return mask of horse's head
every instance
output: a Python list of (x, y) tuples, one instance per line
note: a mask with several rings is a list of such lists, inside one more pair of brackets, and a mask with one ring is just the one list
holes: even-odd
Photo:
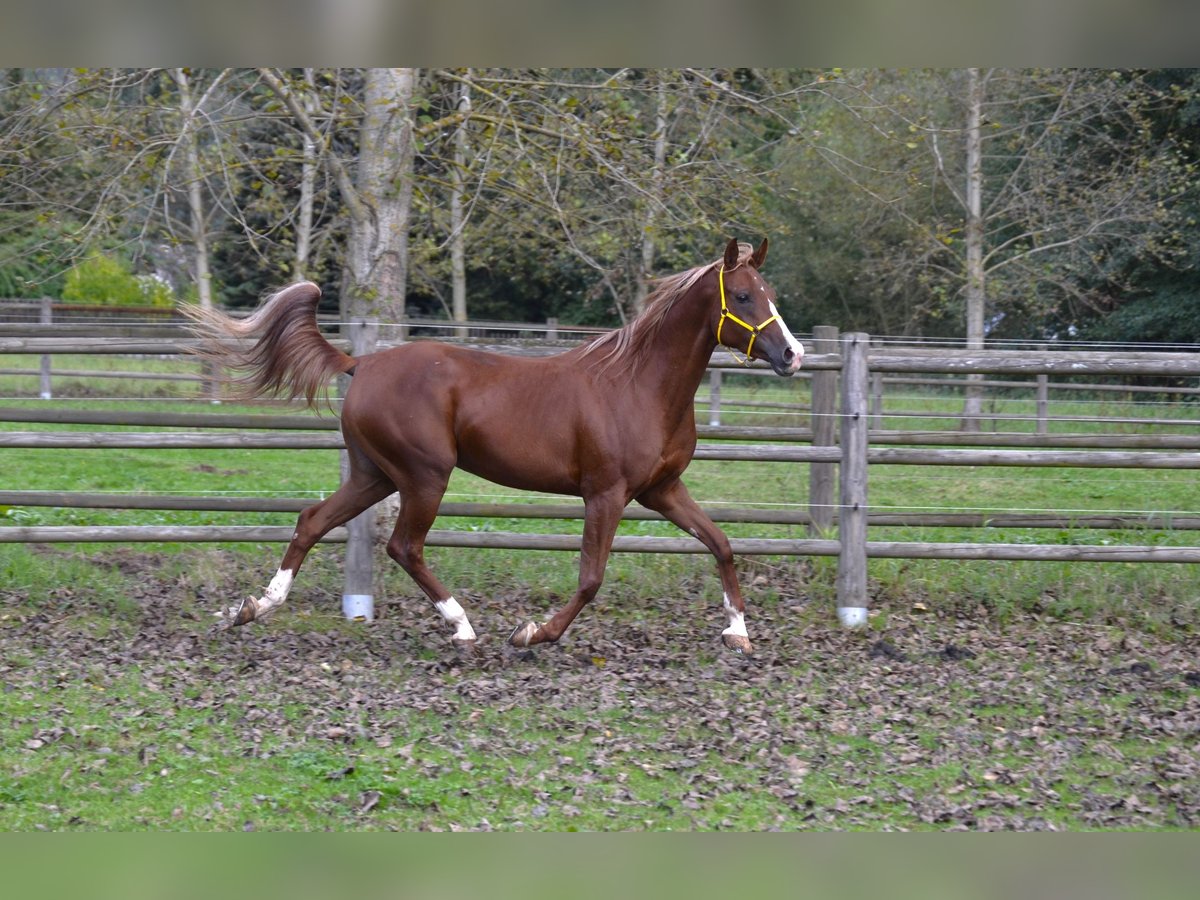
[(759, 274), (759, 270), (766, 257), (768, 246), (766, 238), (754, 252), (743, 256), (738, 240), (729, 241), (717, 270), (720, 307), (715, 316), (714, 329), (718, 344), (747, 357), (766, 360), (780, 376), (792, 376), (800, 367), (804, 354), (803, 347), (793, 336), (776, 309), (775, 292)]

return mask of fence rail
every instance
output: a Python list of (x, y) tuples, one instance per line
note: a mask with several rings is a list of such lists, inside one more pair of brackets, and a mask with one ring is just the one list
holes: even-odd
[[(1075, 528), (1109, 530), (1200, 530), (1200, 516), (1167, 513), (1121, 514), (957, 513), (867, 513), (868, 525), (879, 527), (915, 527), (1057, 529)], [(243, 497), (81, 492), (0, 490), (0, 506), (90, 509), (159, 510), (266, 513), (298, 513), (315, 501), (310, 497)], [(472, 502), (443, 502), (438, 511), (439, 518), (582, 520), (584, 511), (582, 504)], [(787, 509), (748, 509), (702, 504), (711, 518), (720, 523), (808, 526), (815, 524), (811, 511)], [(659, 513), (630, 505), (623, 513), (621, 521), (666, 521)], [(832, 522), (837, 523), (837, 510), (832, 511)]]
[[(890, 375), (1017, 374), (1038, 379), (1036, 386), (1043, 391), (1054, 373), (1075, 377), (1141, 376), (1187, 378), (1200, 375), (1200, 353), (925, 350), (871, 347), (870, 336), (817, 328), (805, 366), (811, 381), (811, 428), (702, 425), (695, 458), (810, 465), (809, 509), (762, 510), (707, 507), (716, 521), (809, 527), (810, 538), (739, 538), (732, 541), (738, 554), (838, 556), (838, 614), (847, 625), (861, 624), (867, 611), (866, 560), (884, 558), (1200, 563), (1200, 547), (868, 541), (870, 527), (924, 525), (982, 528), (1168, 528), (1183, 531), (1200, 530), (1200, 515), (872, 513), (868, 501), (869, 468), (880, 465), (1200, 469), (1200, 434), (960, 433), (882, 429), (876, 387)], [(289, 414), (187, 413), (10, 407), (0, 409), (0, 421), (13, 423), (202, 429), (205, 433), (169, 431), (0, 431), (0, 448), (137, 449), (341, 449), (336, 419)], [(281, 526), (21, 526), (0, 528), (0, 542), (119, 541), (288, 541), (293, 529)], [(310, 502), (299, 498), (208, 498), (0, 490), (0, 504), (15, 506), (294, 512)], [(162, 355), (185, 353), (195, 345), (188, 339), (10, 335), (0, 337), (0, 353)], [(429, 546), (577, 550), (578, 535), (434, 530)], [(579, 504), (444, 503), (442, 516), (556, 519), (581, 517)], [(621, 536), (613, 546), (617, 552), (705, 553), (693, 537)], [(731, 356), (714, 354), (716, 405), (722, 404), (720, 374), (738, 367)], [(657, 514), (630, 508), (626, 519), (658, 519)], [(338, 529), (326, 540), (347, 541), (347, 529)], [(1193, 427), (1200, 422), (1171, 418), (1170, 424)], [(548, 352), (523, 344), (519, 353)], [(1003, 382), (1005, 387), (1036, 382)]]
[[(1200, 377), (1193, 352), (1075, 352), (1064, 362), (1064, 352), (997, 350), (971, 356), (960, 350), (878, 347), (871, 350), (871, 410), (873, 427), (881, 424), (884, 389), (906, 384), (960, 390), (969, 384), (964, 374), (983, 371), (1014, 374), (1027, 380), (975, 380), (975, 387), (1033, 390), (1037, 399), (1036, 432), (1047, 433), (1051, 422), (1116, 423), (1106, 416), (1051, 416), (1047, 410), (1051, 391), (1058, 395), (1082, 392), (1173, 395), (1184, 398), (1200, 396), (1200, 385), (1163, 383), (1159, 385), (1050, 381), (1046, 371), (1086, 378), (1104, 371), (1119, 377), (1171, 377), (1176, 380)], [(127, 379), (131, 381), (196, 383), (211, 396), (214, 390), (211, 373), (136, 372), (53, 367), (50, 360), (57, 355), (178, 356), (197, 346), (182, 324), (162, 323), (106, 325), (88, 324), (44, 325), (0, 321), (0, 353), (42, 356), (39, 369), (1, 368), (0, 375), (40, 377), (40, 397), (51, 398), (54, 378)], [(562, 335), (585, 339), (601, 330), (571, 326), (473, 322), (461, 325), (440, 320), (411, 320), (394, 329), (393, 337), (440, 332), (443, 338), (503, 352), (539, 355), (557, 352), (569, 345)], [(784, 410), (799, 415), (809, 412), (806, 404), (740, 399), (721, 395), (723, 373), (769, 377), (772, 373), (763, 365), (745, 367), (723, 350), (713, 356), (707, 393), (697, 395), (697, 405), (708, 408), (710, 424), (721, 424), (723, 411)], [(840, 353), (820, 345), (814, 333), (815, 354), (810, 354), (798, 378), (820, 377), (822, 371), (841, 370)], [(937, 418), (926, 411), (890, 410), (888, 418)], [(1155, 420), (1128, 419), (1124, 424), (1185, 424), (1200, 425), (1200, 421)], [(991, 422), (1020, 421), (1028, 417), (989, 411), (985, 418)], [(348, 342), (331, 333), (329, 337), (337, 346), (346, 347)], [(939, 374), (943, 377), (914, 377), (902, 373)], [(501, 335), (488, 344), (481, 335)], [(963, 358), (943, 366), (953, 354)], [(514, 338), (515, 334), (534, 334), (533, 338)], [(462, 337), (463, 330), (476, 337)]]

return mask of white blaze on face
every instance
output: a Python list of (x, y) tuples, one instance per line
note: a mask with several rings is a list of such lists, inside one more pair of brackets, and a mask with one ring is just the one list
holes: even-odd
[[(804, 354), (803, 346), (794, 337), (782, 318), (778, 318), (777, 323), (781, 329), (788, 345), (794, 354), (793, 362), (790, 369), (794, 371), (799, 368)], [(768, 301), (771, 315), (779, 315), (775, 305), (772, 301)]]
[(736, 610), (730, 601), (728, 595), (724, 595), (723, 605), (729, 619), (729, 625), (723, 632), (723, 634), (735, 635), (748, 638), (744, 617), (744, 613)]
[(462, 641), (472, 641), (476, 640), (476, 635), (462, 607), (455, 598), (451, 597), (445, 600), (436, 602), (435, 606), (444, 619), (455, 627), (454, 639)]

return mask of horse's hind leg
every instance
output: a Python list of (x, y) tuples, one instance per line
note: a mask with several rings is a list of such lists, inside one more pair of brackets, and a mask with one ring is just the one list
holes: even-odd
[(350, 475), (344, 484), (327, 499), (303, 510), (299, 516), (296, 528), (278, 570), (261, 598), (249, 597), (220, 614), (228, 625), (241, 625), (264, 617), (283, 604), (289, 592), (296, 573), (310, 550), (322, 537), (334, 528), (345, 523), (395, 491), (395, 487), (372, 462), (352, 450)]
[(454, 629), (453, 643), (462, 650), (473, 650), (477, 638), (464, 609), (434, 574), (424, 560), (424, 545), (427, 534), (435, 520), (447, 481), (445, 477), (428, 474), (416, 486), (413, 479), (402, 479), (400, 510), (393, 533), (387, 545), (387, 552), (392, 559), (397, 562), (432, 601), (440, 614)]

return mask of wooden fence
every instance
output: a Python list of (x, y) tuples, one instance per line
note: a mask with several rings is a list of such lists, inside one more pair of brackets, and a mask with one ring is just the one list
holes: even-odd
[[(78, 339), (104, 338), (112, 349), (89, 343), (88, 354), (131, 355), (127, 351), (152, 346), (154, 341), (171, 339), (175, 346), (186, 345), (188, 337), (183, 320), (175, 310), (156, 308), (102, 307), (61, 304), (44, 297), (41, 301), (0, 300), (0, 350), (24, 352), (25, 338), (62, 338), (58, 344), (41, 341), (48, 350), (41, 355), (40, 368), (0, 367), (0, 375), (39, 377), (39, 394), (44, 400), (54, 397), (53, 379), (121, 379), (157, 382), (189, 382), (205, 385), (204, 393), (211, 392), (212, 374), (60, 368), (51, 365), (52, 356), (80, 346)], [(605, 331), (598, 327), (562, 325), (553, 317), (542, 324), (474, 320), (463, 323), (413, 317), (388, 328), (392, 342), (414, 336), (466, 342), (478, 347), (485, 341), (502, 352), (551, 353)], [(1109, 416), (1049, 416), (1048, 409), (1051, 391), (1059, 396), (1082, 392), (1089, 394), (1164, 395), (1187, 398), (1200, 396), (1200, 386), (1162, 383), (1158, 385), (1052, 381), (1043, 372), (1020, 381), (974, 378), (974, 387), (1032, 393), (1036, 398), (1036, 432), (1046, 434), (1050, 423), (1067, 421), (1118, 424)], [(731, 398), (722, 394), (723, 374), (729, 370), (771, 378), (774, 374), (766, 367), (741, 368), (719, 354), (709, 372), (708, 391), (697, 394), (697, 406), (707, 409), (708, 423), (719, 426), (725, 411), (776, 412), (800, 417), (810, 411), (806, 404)], [(885, 388), (910, 385), (952, 390), (966, 388), (968, 380), (963, 374), (938, 377), (892, 375), (872, 369), (869, 402), (874, 427), (881, 423)], [(981, 417), (992, 423), (1028, 420), (1027, 416), (992, 412)], [(332, 317), (318, 317), (331, 336), (342, 324)], [(928, 412), (892, 410), (889, 417), (929, 417)], [(1132, 418), (1123, 424), (1175, 424)], [(813, 374), (803, 370), (797, 377), (805, 380)]]
[[(731, 542), (740, 555), (814, 555), (838, 557), (837, 600), (840, 620), (849, 627), (864, 623), (867, 615), (867, 559), (874, 558), (1153, 562), (1200, 563), (1200, 547), (999, 543), (929, 543), (868, 540), (869, 527), (899, 525), (1046, 528), (1124, 528), (1140, 526), (1195, 530), (1200, 528), (1200, 516), (1065, 516), (1052, 514), (872, 513), (868, 503), (870, 465), (1074, 467), (1200, 469), (1200, 433), (1164, 435), (1134, 434), (959, 433), (872, 429), (872, 378), (881, 373), (904, 377), (950, 374), (1200, 377), (1200, 353), (1084, 352), (872, 348), (869, 335), (817, 328), (804, 365), (812, 379), (811, 427), (701, 425), (695, 458), (810, 464), (809, 508), (778, 511), (710, 508), (715, 521), (808, 526), (809, 538), (738, 538)], [(334, 420), (295, 415), (127, 412), (61, 408), (0, 408), (0, 421), (52, 424), (203, 428), (214, 432), (2, 431), (0, 448), (252, 448), (325, 449), (343, 446)], [(0, 528), (0, 542), (187, 541), (287, 542), (291, 526), (195, 526), (17, 527)], [(40, 492), (0, 489), (0, 505), (258, 511), (296, 511), (310, 501)], [(108, 338), (101, 343), (73, 337), (0, 337), (0, 353), (179, 354), (191, 348), (190, 340)], [(436, 530), (429, 535), (429, 546), (578, 550), (580, 536)], [(581, 519), (582, 505), (444, 503), (440, 515)], [(692, 537), (619, 536), (613, 546), (616, 552), (706, 553)], [(715, 371), (727, 371), (736, 365), (724, 352), (713, 358)], [(654, 519), (658, 514), (630, 508), (626, 519)], [(338, 529), (325, 540), (346, 542), (352, 529)], [(356, 588), (363, 591), (362, 569), (355, 569)]]

